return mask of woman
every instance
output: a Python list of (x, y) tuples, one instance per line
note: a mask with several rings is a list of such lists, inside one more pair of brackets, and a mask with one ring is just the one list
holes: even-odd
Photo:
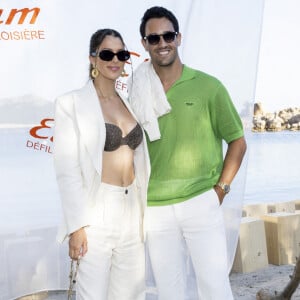
[(58, 98), (56, 102), (54, 145), (54, 163), (63, 206), (64, 222), (59, 234), (60, 241), (69, 238), (69, 256), (75, 260), (81, 259), (77, 276), (76, 291), (77, 299), (91, 300), (122, 299), (135, 300), (144, 298), (144, 254), (142, 221), (146, 198), (147, 184), (149, 176), (149, 160), (143, 132), (127, 103), (115, 90), (115, 82), (124, 69), (125, 63), (130, 57), (120, 34), (113, 29), (102, 29), (93, 34), (90, 41), (90, 79), (84, 87)]

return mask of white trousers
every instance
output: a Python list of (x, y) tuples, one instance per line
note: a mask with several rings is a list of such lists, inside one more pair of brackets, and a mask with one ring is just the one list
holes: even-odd
[(218, 196), (213, 189), (189, 200), (173, 205), (148, 207), (146, 211), (146, 225), (149, 253), (155, 281), (157, 287), (159, 300), (168, 300), (172, 299), (181, 300), (185, 300), (186, 248), (188, 251), (192, 262), (196, 277), (199, 299), (204, 300), (229, 300), (233, 299), (228, 273), (226, 241), (222, 209), (219, 204)]
[(93, 225), (86, 228), (88, 243), (88, 252), (81, 260), (79, 266), (76, 287), (76, 299), (85, 300), (145, 300), (145, 264), (144, 247), (141, 235), (141, 212), (137, 197), (136, 188), (135, 183), (126, 188), (101, 183), (97, 196), (97, 225)]

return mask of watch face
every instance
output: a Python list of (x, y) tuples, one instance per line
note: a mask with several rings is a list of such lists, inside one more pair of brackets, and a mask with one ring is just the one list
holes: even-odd
[(224, 191), (225, 193), (229, 193), (230, 190), (230, 186), (228, 185), (224, 185)]
[(225, 194), (229, 193), (230, 191), (230, 185), (226, 184), (222, 182), (217, 183), (217, 185), (222, 189)]

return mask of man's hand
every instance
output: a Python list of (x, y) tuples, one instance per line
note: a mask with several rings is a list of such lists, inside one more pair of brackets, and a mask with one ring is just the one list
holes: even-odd
[(224, 192), (219, 186), (215, 185), (214, 188), (215, 191), (218, 196), (219, 201), (220, 205), (223, 203), (223, 200), (226, 194)]

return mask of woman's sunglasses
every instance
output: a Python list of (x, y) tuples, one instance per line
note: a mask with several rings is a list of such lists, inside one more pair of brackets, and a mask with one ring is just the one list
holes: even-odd
[[(117, 51), (119, 52), (115, 53), (110, 50), (101, 50), (98, 55), (101, 60), (106, 61), (110, 61), (115, 57), (113, 56), (117, 56), (118, 60), (123, 62), (128, 60), (130, 58), (130, 54), (129, 51), (125, 50)], [(95, 54), (94, 56), (96, 56)]]
[(146, 35), (143, 39), (148, 41), (149, 44), (153, 45), (157, 45), (160, 41), (160, 37), (164, 37), (163, 38), (166, 43), (170, 43), (174, 41), (175, 37), (179, 34), (177, 32), (173, 32), (169, 31), (162, 34), (151, 34), (147, 36)]

